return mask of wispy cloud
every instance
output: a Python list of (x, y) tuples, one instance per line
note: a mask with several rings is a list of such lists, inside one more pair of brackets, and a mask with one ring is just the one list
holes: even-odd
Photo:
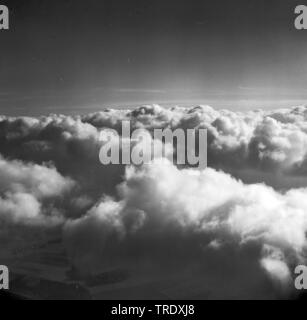
[(112, 91), (120, 92), (125, 93), (166, 93), (167, 91), (162, 89), (158, 89), (140, 88), (113, 88)]

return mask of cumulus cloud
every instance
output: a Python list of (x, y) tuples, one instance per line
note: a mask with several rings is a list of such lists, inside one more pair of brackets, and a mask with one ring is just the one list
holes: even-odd
[[(307, 108), (303, 106), (289, 109), (266, 111), (233, 112), (228, 110), (215, 110), (207, 105), (193, 108), (165, 108), (155, 105), (128, 110), (108, 110), (82, 116), (51, 115), (39, 118), (12, 118), (1, 116), (0, 124), (0, 218), (13, 223), (37, 223), (62, 226), (66, 249), (73, 265), (83, 273), (96, 273), (103, 267), (115, 267), (120, 265), (157, 278), (187, 275), (192, 275), (211, 291), (212, 297), (278, 297), (278, 293), (289, 294), (291, 289), (293, 266), (306, 262), (307, 200)], [(100, 132), (106, 128), (114, 129), (121, 135), (121, 122), (129, 119), (132, 129), (146, 129), (150, 133), (156, 128), (208, 129), (208, 168), (200, 171), (188, 166), (180, 168), (166, 160), (156, 159), (150, 164), (136, 167), (121, 165), (102, 165), (99, 161), (99, 153), (102, 143), (99, 139)], [(225, 283), (237, 288), (237, 292), (225, 290)], [(150, 143), (157, 143), (150, 138)]]
[[(54, 223), (61, 219), (61, 215), (55, 204), (56, 200), (62, 197), (74, 187), (74, 183), (71, 179), (61, 176), (54, 167), (50, 167), (33, 164), (25, 164), (20, 161), (15, 160), (9, 161), (0, 157), (0, 219), (4, 219), (15, 222), (34, 223)], [(44, 208), (42, 204), (46, 205)]]
[[(178, 269), (199, 265), (199, 273), (207, 268), (207, 259), (221, 259), (219, 251), (223, 252), (225, 260), (216, 262), (228, 266), (229, 252), (235, 248), (240, 251), (234, 259), (245, 260), (248, 248), (253, 247), (251, 259), (259, 269), (260, 275), (262, 267), (272, 280), (288, 285), (291, 280), (291, 272), (293, 265), (306, 260), (307, 203), (306, 199), (307, 189), (292, 190), (282, 194), (263, 184), (246, 185), (227, 174), (209, 168), (203, 171), (188, 169), (179, 170), (173, 164), (157, 161), (141, 169), (129, 168), (126, 172), (125, 181), (118, 187), (119, 201), (104, 198), (84, 216), (78, 220), (68, 221), (65, 227), (66, 241), (75, 263), (87, 268), (89, 260), (103, 266), (113, 260), (117, 263), (133, 265), (132, 259), (141, 263), (150, 261), (150, 265), (164, 265), (166, 269), (171, 264), (176, 264)], [(249, 266), (242, 262), (240, 273), (250, 273)], [(76, 245), (81, 233), (82, 244)], [(216, 258), (211, 250), (218, 252)], [(98, 246), (94, 243), (99, 239)]]
[[(193, 108), (181, 108), (177, 107), (166, 109), (157, 105), (141, 107), (133, 110), (107, 110), (83, 116), (62, 116), (52, 115), (38, 119), (30, 118), (11, 118), (3, 117), (0, 122), (0, 151), (3, 155), (27, 161), (34, 161), (40, 163), (50, 160), (54, 162), (58, 170), (62, 173), (68, 174), (87, 185), (88, 189), (98, 191), (92, 196), (99, 196), (100, 192), (114, 192), (113, 187), (120, 182), (119, 176), (124, 173), (124, 168), (112, 170), (107, 180), (114, 182), (98, 189), (93, 187), (82, 173), (83, 164), (87, 162), (89, 167), (95, 167), (95, 171), (90, 180), (97, 185), (106, 174), (97, 161), (97, 152), (101, 145), (98, 138), (101, 130), (105, 128), (112, 128), (121, 133), (121, 124), (123, 120), (130, 120), (132, 130), (138, 128), (145, 128), (150, 131), (156, 128), (185, 128), (206, 128), (208, 132), (208, 160), (210, 166), (230, 173), (247, 182), (258, 182), (263, 181), (278, 188), (288, 188), (288, 178), (292, 179), (291, 183), (297, 187), (306, 185), (306, 179), (302, 179), (302, 174), (306, 173), (307, 130), (306, 123), (306, 106), (270, 111), (264, 111), (234, 112), (226, 110), (215, 110), (208, 106), (200, 106)], [(272, 171), (278, 180), (271, 176)], [(257, 181), (257, 173), (260, 177)], [(116, 175), (116, 171), (121, 173)]]

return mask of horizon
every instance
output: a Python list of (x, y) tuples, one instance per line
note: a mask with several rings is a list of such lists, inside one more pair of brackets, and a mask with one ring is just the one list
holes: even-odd
[(190, 104), (194, 102), (211, 105), (215, 108), (225, 108), (245, 110), (252, 108), (273, 108), (304, 104), (307, 100), (307, 91), (304, 85), (307, 81), (307, 58), (305, 54), (307, 47), (303, 31), (296, 30), (294, 24), (296, 3), (292, 1), (249, 1), (237, 0), (229, 2), (191, 1), (188, 7), (185, 0), (148, 3), (137, 1), (123, 4), (119, 1), (101, 1), (91, 0), (86, 6), (81, 2), (41, 1), (29, 0), (26, 4), (13, 0), (6, 1), (10, 11), (10, 29), (0, 33), (0, 40), (3, 44), (0, 53), (2, 71), (0, 75), (0, 113), (8, 115), (36, 115), (49, 113), (50, 108), (65, 114), (96, 112), (98, 108), (148, 104)]

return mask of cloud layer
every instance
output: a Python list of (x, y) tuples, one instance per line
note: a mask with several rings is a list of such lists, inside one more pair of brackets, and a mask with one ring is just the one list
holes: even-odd
[[(215, 110), (208, 106), (166, 109), (156, 105), (129, 110), (110, 110), (77, 117), (54, 115), (39, 118), (18, 118), (0, 117), (0, 219), (11, 225), (17, 224), (55, 226), (62, 228), (67, 251), (73, 264), (83, 272), (96, 273), (101, 267), (122, 265), (153, 277), (168, 277), (172, 274), (192, 274), (209, 287), (214, 297), (231, 297), (231, 293), (217, 290), (237, 280), (236, 297), (277, 297), (290, 294), (293, 284), (292, 280), (294, 266), (306, 262), (307, 204), (307, 108), (303, 106), (269, 112), (259, 110), (242, 113), (225, 110)], [(105, 128), (115, 129), (120, 133), (122, 120), (130, 120), (133, 128), (144, 128), (151, 132), (155, 128), (206, 128), (208, 132), (208, 168), (201, 171), (188, 167), (180, 168), (165, 160), (156, 159), (148, 165), (138, 167), (118, 165), (103, 166), (99, 161), (99, 132)]]

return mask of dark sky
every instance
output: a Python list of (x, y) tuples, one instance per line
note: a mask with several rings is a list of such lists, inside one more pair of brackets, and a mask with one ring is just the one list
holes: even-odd
[(7, 4), (10, 10), (10, 31), (0, 31), (0, 114), (44, 114), (53, 112), (72, 113), (94, 111), (106, 106), (122, 106), (146, 103), (179, 104), (208, 103), (217, 107), (241, 108), (286, 106), (307, 101), (307, 30), (294, 30), (294, 8), (303, 1), (271, 0), (184, 1), (130, 0), (121, 1), (87, 0), (35, 0), (0, 0), (0, 4)]

